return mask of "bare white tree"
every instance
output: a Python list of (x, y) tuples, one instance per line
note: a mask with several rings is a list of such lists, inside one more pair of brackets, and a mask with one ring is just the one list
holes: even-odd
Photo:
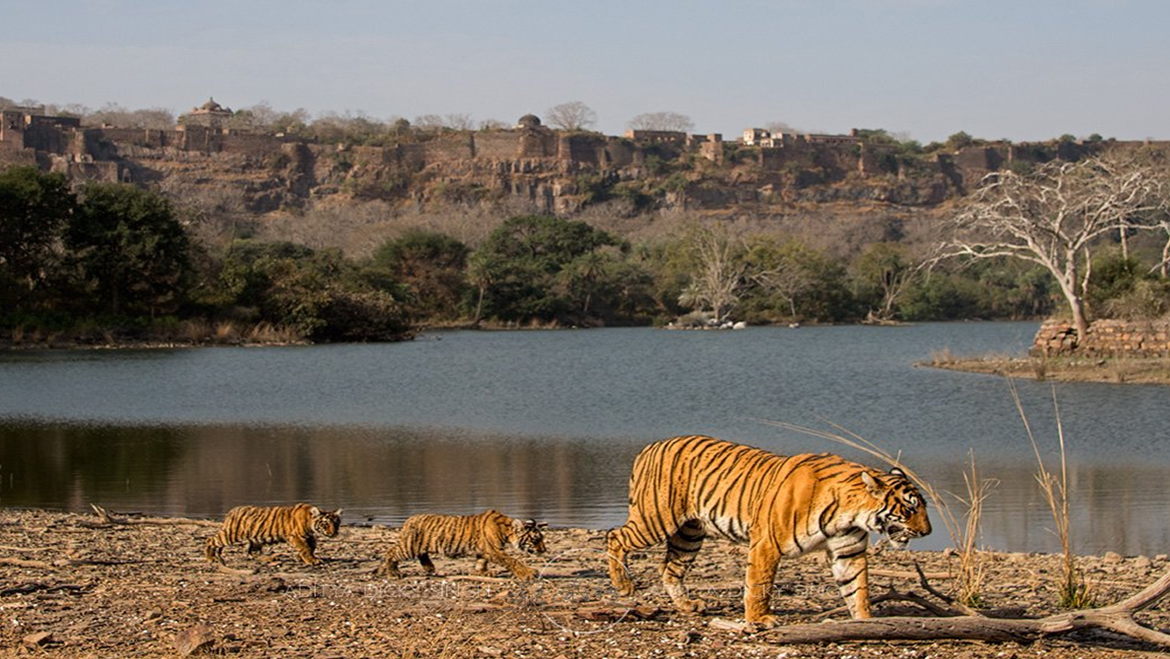
[(470, 114), (462, 113), (446, 114), (444, 121), (445, 127), (459, 131), (468, 131), (473, 129), (475, 124)]
[(545, 118), (550, 125), (565, 130), (585, 130), (596, 124), (597, 118), (597, 113), (582, 101), (571, 101), (554, 106), (546, 111)]
[(637, 130), (692, 132), (695, 124), (689, 116), (674, 112), (662, 111), (664, 112), (643, 113), (632, 118), (627, 125), (630, 129)]
[(1147, 222), (1151, 212), (1165, 207), (1163, 184), (1151, 169), (1134, 163), (1102, 158), (1090, 158), (1075, 163), (1054, 161), (1041, 167), (1033, 175), (1022, 175), (1009, 171), (995, 172), (985, 177), (962, 211), (954, 219), (954, 231), (947, 253), (977, 258), (1012, 257), (1039, 264), (1048, 270), (1056, 280), (1068, 304), (1079, 341), (1084, 340), (1088, 325), (1084, 300), (1090, 283), (1092, 249), (1101, 236)]
[(696, 229), (691, 239), (691, 248), (696, 268), (691, 277), (691, 284), (680, 297), (679, 304), (701, 310), (711, 309), (716, 321), (720, 323), (739, 301), (739, 293), (743, 285), (746, 266), (739, 245), (723, 230), (704, 228)]

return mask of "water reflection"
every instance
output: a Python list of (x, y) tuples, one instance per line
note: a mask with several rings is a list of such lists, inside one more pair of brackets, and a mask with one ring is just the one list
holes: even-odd
[[(278, 426), (117, 426), (22, 422), (0, 424), (0, 506), (85, 509), (91, 501), (121, 510), (213, 517), (240, 503), (273, 504), (304, 500), (331, 507), (345, 507), (348, 521), (367, 519), (393, 525), (418, 512), (473, 513), (492, 506), (515, 516), (540, 518), (558, 526), (612, 527), (624, 522), (627, 479), (632, 458), (647, 440), (630, 438), (607, 440), (432, 432), (403, 429), (321, 428)], [(1074, 464), (1069, 471), (1074, 506), (1073, 535), (1079, 552), (1163, 553), (1170, 544), (1164, 513), (1166, 468), (1160, 465)], [(988, 547), (1017, 550), (1056, 551), (1050, 513), (1044, 505), (1027, 460), (981, 461), (981, 474), (999, 481), (985, 507), (984, 540)], [(962, 463), (933, 459), (913, 466), (942, 491), (963, 492)], [(936, 517), (935, 534), (915, 546), (938, 549), (949, 545), (944, 526)]]

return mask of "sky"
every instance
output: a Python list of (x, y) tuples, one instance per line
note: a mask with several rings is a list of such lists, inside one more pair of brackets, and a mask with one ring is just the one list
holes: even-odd
[(962, 131), (979, 138), (1024, 141), (1097, 134), (1124, 140), (1170, 139), (1170, 0), (589, 0), (234, 0), (67, 0), (60, 3), (0, 0), (0, 97), (96, 108), (113, 103), (129, 109), (166, 108), (179, 115), (211, 98), (234, 110), (265, 102), (276, 110), (361, 115), (380, 120), (456, 114), (511, 124), (524, 114), (544, 116), (550, 107), (579, 100), (597, 112), (596, 130), (621, 135), (632, 117), (649, 112), (675, 112), (691, 117), (697, 133), (721, 133), (730, 140), (747, 128), (782, 122), (800, 131), (841, 134), (853, 128), (881, 129), (925, 144)]

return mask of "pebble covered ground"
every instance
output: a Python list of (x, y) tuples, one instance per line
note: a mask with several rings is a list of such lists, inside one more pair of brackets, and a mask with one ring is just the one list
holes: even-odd
[[(1158, 657), (1158, 648), (1097, 631), (1025, 644), (966, 641), (859, 642), (794, 645), (778, 643), (773, 632), (744, 630), (741, 594), (747, 547), (709, 539), (687, 582), (710, 606), (701, 615), (674, 612), (657, 579), (660, 549), (633, 558), (630, 568), (641, 588), (634, 598), (617, 597), (605, 573), (604, 531), (560, 528), (547, 534), (548, 554), (523, 558), (541, 574), (532, 583), (518, 583), (496, 567), (495, 578), (473, 578), (474, 559), (435, 559), (440, 577), (424, 577), (417, 563), (402, 564), (403, 580), (387, 580), (374, 573), (396, 530), (379, 526), (345, 526), (337, 538), (322, 540), (317, 551), (324, 564), (312, 567), (299, 563), (288, 545), (271, 546), (261, 560), (250, 560), (238, 546), (224, 550), (230, 573), (204, 561), (202, 543), (216, 528), (207, 522), (98, 525), (95, 515), (0, 509), (0, 655), (71, 657), (178, 657), (182, 656), (269, 657), (794, 657), (889, 658)], [(986, 607), (1039, 617), (1056, 612), (1055, 582), (1061, 559), (1052, 555), (988, 553), (984, 597)], [(821, 558), (813, 555), (781, 563), (771, 603), (785, 624), (847, 619)], [(912, 571), (918, 562), (939, 591), (952, 590), (955, 559), (942, 553), (885, 550), (871, 560), (874, 595), (893, 589), (926, 595)], [(1083, 557), (1082, 566), (1098, 603), (1110, 603), (1138, 591), (1170, 568), (1166, 557), (1108, 557)], [(1143, 624), (1164, 630), (1170, 626), (1170, 601), (1138, 615)], [(902, 601), (877, 604), (876, 615), (926, 615), (920, 607)]]

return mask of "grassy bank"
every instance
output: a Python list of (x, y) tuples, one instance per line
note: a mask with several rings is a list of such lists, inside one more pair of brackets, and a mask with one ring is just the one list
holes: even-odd
[(933, 353), (930, 360), (918, 365), (967, 372), (989, 374), (1017, 378), (1071, 382), (1091, 382), (1170, 385), (1170, 358), (1149, 357), (1145, 358), (1020, 357), (1011, 357), (1003, 355), (989, 355), (969, 357), (958, 357), (946, 350)]

